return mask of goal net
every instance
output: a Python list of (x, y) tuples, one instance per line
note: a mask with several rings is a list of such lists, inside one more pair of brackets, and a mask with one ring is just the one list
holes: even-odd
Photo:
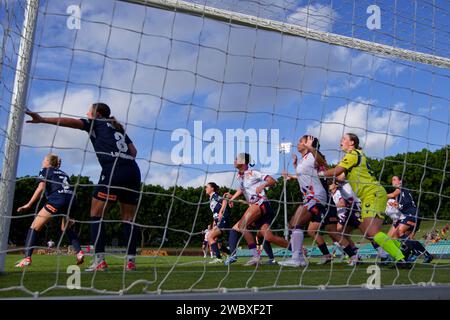
[[(187, 1), (165, 0), (76, 0), (0, 0), (1, 84), (0, 88), (1, 158), (2, 163), (0, 229), (0, 296), (97, 295), (283, 290), (287, 289), (448, 284), (450, 251), (448, 236), (450, 218), (448, 146), (450, 112), (449, 4), (445, 1), (385, 1), (203, 0)], [(212, 264), (213, 253), (205, 241), (205, 230), (213, 222), (209, 196), (205, 192), (205, 184), (213, 182), (219, 186), (219, 196), (240, 188), (234, 161), (239, 152), (249, 152), (253, 169), (273, 177), (278, 183), (266, 192), (275, 217), (271, 225), (272, 234), (290, 239), (289, 221), (303, 200), (296, 179), (283, 180), (282, 171), (295, 175), (291, 156), (297, 153), (298, 139), (306, 134), (316, 136), (329, 165), (335, 166), (344, 155), (340, 145), (342, 135), (349, 132), (357, 134), (376, 178), (389, 193), (394, 192), (391, 179), (397, 175), (411, 194), (422, 222), (414, 236), (435, 259), (425, 264), (421, 255), (407, 271), (381, 266), (376, 250), (357, 229), (350, 236), (358, 248), (362, 263), (350, 267), (324, 225), (320, 232), (333, 259), (317, 265), (324, 257), (314, 236), (305, 232), (304, 251), (309, 262), (307, 267), (292, 268), (264, 264), (267, 254), (261, 249), (262, 263), (245, 267), (252, 253), (242, 235), (237, 250), (238, 261), (232, 265)], [(86, 118), (92, 103), (105, 102), (137, 148), (136, 160), (141, 172), (138, 210), (132, 225), (138, 230), (136, 272), (126, 271), (126, 252), (130, 242), (122, 237), (120, 205), (112, 205), (102, 218), (106, 239), (107, 272), (85, 272), (93, 257), (90, 214), (93, 189), (98, 186), (102, 170), (87, 132), (55, 125), (23, 123), (31, 118), (23, 113), (28, 109), (44, 117)], [(42, 194), (28, 212), (16, 210), (27, 203), (35, 192), (42, 161), (49, 152), (62, 158), (61, 169), (69, 175), (78, 199), (76, 207), (54, 215), (38, 234), (31, 267), (15, 268), (15, 263), (22, 259), (28, 229), (47, 199)], [(76, 266), (74, 249), (61, 228), (61, 219), (70, 217), (86, 257), (85, 265)], [(229, 231), (249, 207), (243, 200), (231, 208), (230, 225), (222, 238), (222, 246), (227, 247)], [(290, 257), (290, 250), (272, 244), (276, 262)], [(382, 229), (387, 234), (393, 222), (386, 216)], [(255, 225), (250, 227), (252, 235), (258, 235)]]

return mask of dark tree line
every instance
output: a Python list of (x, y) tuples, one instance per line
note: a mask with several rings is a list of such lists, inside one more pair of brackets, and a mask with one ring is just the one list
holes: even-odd
[[(140, 230), (140, 238), (141, 246), (159, 247), (164, 239), (163, 247), (180, 247), (189, 242), (189, 246), (199, 245), (203, 238), (202, 232), (213, 219), (209, 208), (208, 197), (201, 188), (193, 188), (173, 187), (166, 189), (160, 186), (150, 185), (144, 185), (139, 210), (136, 222), (143, 226)], [(415, 201), (419, 204), (421, 216), (432, 217), (436, 215), (438, 219), (450, 219), (450, 186), (448, 182), (449, 174), (449, 148), (444, 148), (433, 152), (425, 150), (416, 152), (387, 157), (382, 160), (370, 159), (370, 165), (388, 192), (394, 191), (389, 182), (393, 175), (404, 176), (405, 186), (412, 190)], [(17, 208), (27, 202), (32, 195), (37, 185), (37, 180), (33, 177), (26, 176), (17, 180), (14, 202), (14, 209), (10, 232), (10, 242), (16, 244), (23, 244), (28, 229), (33, 219), (33, 215), (45, 202), (44, 198), (34, 210), (28, 212), (29, 217), (25, 217), (16, 212)], [(80, 222), (89, 222), (89, 211), (93, 185), (89, 178), (72, 176), (70, 182), (76, 186), (78, 202), (77, 207), (72, 209), (70, 216)], [(284, 215), (282, 199), (283, 182), (280, 177), (276, 186), (267, 192), (277, 217), (272, 227), (274, 229), (283, 229), (284, 223)], [(287, 184), (288, 217), (292, 216), (301, 200), (297, 181), (291, 179)], [(122, 245), (122, 231), (120, 223), (112, 222), (106, 224), (108, 243)], [(60, 237), (60, 228), (61, 218), (57, 217), (42, 232), (42, 242), (51, 239), (56, 242)], [(83, 244), (89, 244), (89, 223), (77, 223), (74, 230), (79, 233)], [(232, 210), (233, 221), (237, 221), (246, 208), (245, 204), (237, 203)], [(120, 220), (118, 206), (113, 206), (105, 219)], [(220, 188), (220, 195), (231, 190), (227, 188)], [(165, 226), (169, 226), (165, 234)]]

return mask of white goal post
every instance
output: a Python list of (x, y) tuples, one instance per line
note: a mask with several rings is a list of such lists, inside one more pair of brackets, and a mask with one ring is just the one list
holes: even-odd
[(245, 14), (179, 0), (120, 0), (120, 1), (144, 5), (161, 9), (180, 12), (187, 14), (201, 16), (207, 18), (260, 29), (274, 31), (334, 45), (342, 46), (375, 54), (387, 55), (415, 62), (418, 62), (444, 68), (450, 68), (450, 59), (444, 57), (398, 48), (391, 46), (367, 41), (359, 39), (313, 29), (297, 25), (277, 21)]
[(5, 139), (4, 154), (1, 179), (0, 180), (0, 273), (4, 271), (6, 254), (8, 243), (9, 232), (13, 202), (20, 144), (26, 106), (26, 102), (29, 79), (29, 73), (31, 65), (35, 31), (39, 6), (39, 0), (28, 0), (25, 10), (22, 32), (15, 73), (13, 92), (10, 107), (7, 131), (7, 135)]

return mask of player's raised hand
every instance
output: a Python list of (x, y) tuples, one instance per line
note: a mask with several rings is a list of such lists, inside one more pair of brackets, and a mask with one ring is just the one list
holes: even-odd
[(25, 113), (33, 118), (31, 120), (27, 120), (26, 123), (42, 123), (43, 121), (43, 119), (38, 113), (27, 110)]

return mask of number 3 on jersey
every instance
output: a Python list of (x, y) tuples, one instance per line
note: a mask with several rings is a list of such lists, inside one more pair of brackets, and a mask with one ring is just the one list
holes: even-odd
[(125, 136), (119, 132), (115, 132), (114, 136), (117, 141), (116, 143), (117, 147), (120, 152), (126, 152), (128, 151), (128, 147), (125, 141)]

